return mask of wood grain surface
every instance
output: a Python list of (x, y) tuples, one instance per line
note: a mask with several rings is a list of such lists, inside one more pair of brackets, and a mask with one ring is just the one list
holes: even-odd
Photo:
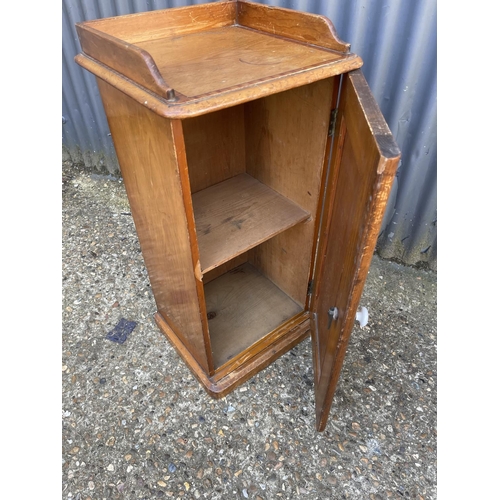
[(194, 6), (153, 11), (79, 23), (77, 27), (83, 52), (75, 57), (77, 63), (161, 116), (181, 119), (201, 115), (333, 76), (362, 66), (360, 57), (348, 52), (349, 45), (339, 40), (330, 21), (322, 16), (245, 2), (214, 2)]
[(347, 72), (362, 67), (362, 61), (360, 57), (354, 54), (348, 54), (341, 60), (286, 74), (279, 75), (274, 78), (263, 79), (248, 85), (239, 86), (192, 99), (184, 98), (177, 93), (178, 99), (174, 101), (168, 100), (147, 90), (130, 79), (124, 78), (122, 74), (104, 65), (98, 61), (84, 54), (78, 54), (74, 60), (81, 66), (160, 116), (173, 119), (184, 119), (202, 115), (254, 100)]
[(341, 41), (331, 21), (324, 16), (278, 7), (271, 7), (253, 2), (239, 0), (238, 5), (237, 18), (238, 24), (271, 34), (318, 46), (324, 47), (341, 52), (348, 52), (351, 44)]
[(206, 31), (136, 43), (137, 47), (149, 53), (157, 65), (161, 75), (177, 91), (188, 97), (197, 97), (233, 88), (257, 83), (263, 79), (267, 79), (340, 60), (343, 56), (337, 53), (283, 39), (256, 31), (237, 26), (230, 26)]
[(106, 33), (103, 33), (84, 23), (78, 23), (76, 27), (82, 49), (84, 53), (100, 63), (113, 70), (135, 82), (139, 85), (163, 98), (171, 99), (174, 95), (174, 91), (165, 81), (159, 71), (156, 63), (149, 53), (135, 45), (131, 45)]
[[(342, 85), (335, 138), (331, 182), (326, 203), (327, 209), (320, 232), (320, 240), (312, 308), (313, 315), (312, 328), (316, 394), (317, 429), (321, 432), (325, 427), (350, 336), (354, 324), (355, 316), (375, 246), (388, 197), (400, 155), (399, 150), (360, 70), (347, 75)], [(328, 312), (334, 306), (338, 311), (338, 319), (330, 321)]]
[(310, 214), (294, 203), (247, 174), (242, 174), (193, 194), (193, 204), (202, 273), (205, 273), (283, 231), (309, 218)]
[(311, 266), (315, 227), (320, 196), (322, 173), (329, 125), (333, 86), (333, 78), (327, 79), (254, 101), (245, 105), (245, 117), (247, 172), (265, 184), (299, 205), (311, 214), (311, 218), (257, 247), (250, 254), (250, 261), (283, 290), (301, 304), (305, 303)]
[(304, 309), (285, 294), (252, 266), (246, 263), (223, 275), (205, 286), (205, 293), (211, 342), (215, 368), (217, 368), (274, 330), (281, 324)]
[(109, 85), (98, 79), (99, 88), (116, 149), (119, 163), (153, 293), (159, 312), (177, 333), (197, 361), (207, 372), (211, 370), (211, 355), (205, 343), (198, 296), (182, 187), (176, 154), (172, 121), (158, 116)]
[(206, 272), (203, 276), (203, 284), (206, 285), (211, 281), (239, 266), (247, 262), (248, 262), (248, 252), (244, 252), (236, 257), (218, 266), (210, 271)]
[(243, 104), (182, 121), (189, 169), (189, 176), (192, 194), (196, 192), (245, 172), (245, 133), (244, 110)]
[[(223, 1), (79, 23), (77, 29), (83, 52), (74, 59), (98, 77), (98, 82), (157, 307), (156, 321), (211, 396), (222, 397), (312, 333), (317, 430), (325, 428), (400, 153), (360, 70), (362, 62), (338, 36), (331, 22), (324, 17), (245, 1)], [(326, 166), (330, 112), (343, 75), (330, 170)], [(332, 321), (327, 311), (336, 306), (339, 317)], [(308, 295), (308, 284), (312, 277), (312, 296)]]
[(169, 340), (173, 346), (209, 395), (214, 398), (222, 398), (269, 365), (310, 335), (310, 318), (305, 314), (296, 322), (292, 322), (282, 335), (274, 341), (258, 351), (252, 353), (234, 365), (234, 369), (222, 372), (220, 377), (211, 377), (207, 375), (176, 335), (160, 314), (156, 314), (155, 319), (159, 328)]
[(236, 17), (236, 1), (218, 1), (190, 6), (155, 10), (95, 20), (85, 23), (94, 28), (125, 41), (130, 44), (135, 44), (151, 40), (188, 34), (193, 32), (204, 31), (234, 24)]

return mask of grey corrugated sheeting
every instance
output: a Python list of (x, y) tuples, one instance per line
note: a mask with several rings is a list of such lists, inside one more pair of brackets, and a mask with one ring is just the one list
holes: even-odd
[[(436, 0), (282, 0), (261, 2), (262, 3), (325, 15), (332, 20), (340, 37), (351, 44), (351, 50), (361, 56), (364, 62), (363, 70), (375, 97), (402, 152), (402, 160), (389, 201), (377, 247), (380, 256), (415, 265), (427, 265), (434, 270), (437, 265), (437, 145), (437, 128), (436, 91), (437, 69)], [(80, 51), (74, 24), (79, 21), (145, 11), (203, 3), (205, 1), (172, 0), (63, 0), (63, 152), (74, 160), (84, 162), (86, 166), (107, 174), (117, 174), (118, 164), (94, 76), (77, 66), (72, 59)]]

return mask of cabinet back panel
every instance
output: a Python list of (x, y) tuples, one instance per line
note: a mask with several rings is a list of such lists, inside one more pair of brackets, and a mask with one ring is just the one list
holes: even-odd
[(308, 220), (295, 226), (252, 249), (248, 253), (248, 260), (274, 283), (288, 295), (304, 307), (306, 300), (311, 259), (314, 225), (314, 221)]
[(244, 114), (243, 104), (197, 117), (183, 120), (183, 127), (191, 190), (194, 193), (213, 185), (245, 172), (245, 143)]
[(311, 213), (311, 218), (275, 237), (249, 252), (249, 260), (286, 293), (299, 303), (305, 304), (309, 277), (317, 212), (328, 131), (333, 90), (333, 77), (245, 104), (246, 172)]
[(248, 252), (244, 252), (246, 253), (241, 254), (227, 262), (204, 274), (203, 277), (203, 284), (205, 285), (222, 275), (247, 262), (248, 260)]

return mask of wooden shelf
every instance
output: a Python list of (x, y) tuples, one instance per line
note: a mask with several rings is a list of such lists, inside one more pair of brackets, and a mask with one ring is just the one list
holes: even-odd
[(252, 265), (245, 263), (205, 285), (205, 293), (207, 312), (209, 319), (209, 330), (215, 368), (219, 367), (294, 316), (304, 309), (294, 301), (269, 280), (257, 271)]
[(293, 226), (309, 218), (310, 214), (291, 201), (247, 174), (241, 174), (193, 194), (192, 198), (200, 256), (201, 271), (205, 273), (228, 261)]

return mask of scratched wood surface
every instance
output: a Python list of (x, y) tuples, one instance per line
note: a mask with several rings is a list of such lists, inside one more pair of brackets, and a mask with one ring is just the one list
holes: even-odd
[(302, 311), (302, 307), (290, 298), (248, 263), (246, 263), (223, 275), (205, 286), (205, 293), (210, 335), (215, 367), (217, 368), (266, 335), (274, 330), (281, 324), (295, 315)]
[[(213, 366), (206, 314), (206, 308), (203, 283), (203, 276), (201, 271), (200, 256), (196, 233), (194, 214), (189, 180), (187, 159), (182, 124), (180, 120), (171, 120), (173, 134), (175, 155), (177, 162), (177, 170), (179, 182), (180, 182), (188, 233), (192, 266), (194, 273), (196, 288), (198, 299), (199, 313), (202, 325), (203, 340), (206, 350), (209, 374), (213, 373)], [(168, 196), (167, 192), (164, 196)]]
[[(344, 78), (336, 128), (331, 182), (326, 203), (327, 210), (320, 232), (321, 236), (312, 307), (315, 318), (312, 329), (316, 395), (317, 429), (321, 431), (325, 427), (350, 336), (354, 324), (355, 316), (371, 260), (400, 153), (362, 73), (358, 70)], [(332, 307), (338, 308), (338, 318), (330, 322), (328, 311)]]
[(173, 88), (189, 98), (221, 91), (238, 86), (254, 84), (262, 79), (275, 77), (282, 74), (299, 71), (305, 68), (340, 60), (343, 56), (337, 53), (279, 38), (267, 34), (237, 26), (231, 26), (169, 38), (158, 39), (137, 43), (138, 47), (148, 52), (156, 62), (160, 73)]
[(310, 214), (294, 203), (247, 174), (242, 174), (193, 194), (193, 204), (202, 273), (205, 273), (283, 231), (309, 218)]

